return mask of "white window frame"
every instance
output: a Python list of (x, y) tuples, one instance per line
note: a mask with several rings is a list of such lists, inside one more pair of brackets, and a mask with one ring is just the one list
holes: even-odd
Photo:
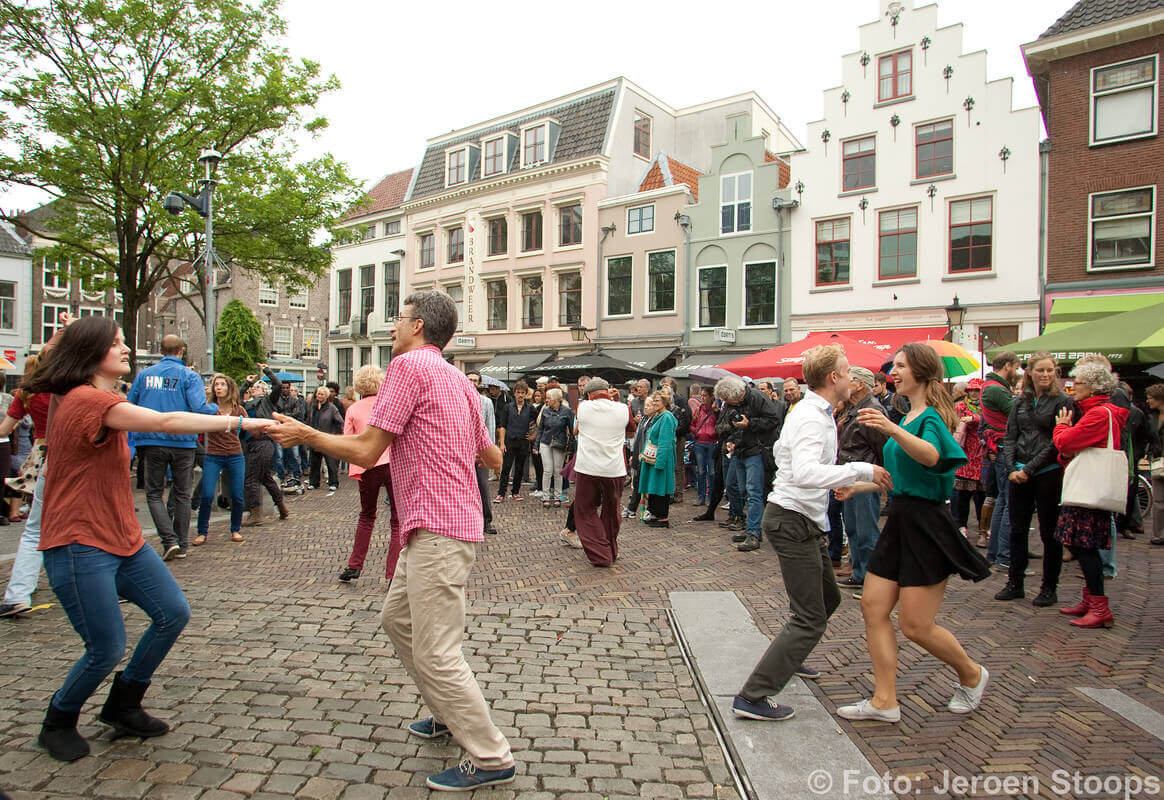
[(309, 287), (304, 287), (293, 290), (289, 287), (287, 287), (288, 304), (290, 309), (301, 310), (306, 310), (309, 305)]
[[(741, 277), (744, 285), (741, 293), (740, 320), (740, 327), (751, 330), (776, 328), (779, 321), (779, 305), (780, 299), (778, 294), (779, 288), (778, 282), (779, 262), (774, 256), (771, 260), (765, 259), (743, 262), (741, 272)], [(773, 322), (751, 325), (747, 324), (747, 305), (748, 293), (747, 274), (748, 266), (771, 263), (773, 267), (773, 279), (772, 283), (774, 293)]]
[[(469, 179), (469, 147), (467, 145), (449, 150), (445, 152), (445, 184), (446, 188), (467, 183)], [(452, 158), (458, 155), (463, 156), (463, 179), (456, 181), (450, 180), (450, 163)]]
[[(500, 332), (509, 330), (509, 322), (512, 309), (509, 299), (509, 291), (510, 285), (507, 277), (502, 275), (494, 277), (492, 276), (481, 278), (484, 284), (485, 296), (485, 328), (486, 332)], [(505, 287), (506, 313), (505, 324), (501, 327), (494, 327), (490, 325), (492, 317), (490, 301), (492, 299), (489, 294), (489, 286), (495, 283), (502, 283)]]
[[(627, 236), (636, 236), (654, 232), (655, 228), (655, 204), (652, 203), (643, 205), (631, 207), (627, 209)], [(639, 215), (639, 230), (635, 231), (631, 231), (631, 213), (635, 211), (642, 211), (649, 208), (652, 211), (651, 216), (651, 227), (646, 229), (642, 229), (642, 214)]]
[[(482, 177), (491, 177), (504, 174), (506, 173), (508, 164), (508, 148), (506, 140), (506, 136), (504, 134), (487, 138), (482, 141), (481, 158)], [(495, 142), (501, 143), (501, 154), (502, 166), (500, 170), (491, 172), (487, 171), (488, 155), (488, 147)]]
[[(416, 262), (416, 272), (423, 272), (435, 270), (437, 265), (436, 251), (435, 229), (430, 228), (416, 232), (417, 251)], [(426, 236), (431, 236), (433, 241), (432, 254), (432, 263), (427, 266), (423, 264), (423, 256), (424, 252), (423, 241)]]
[(728, 312), (729, 306), (726, 295), (728, 291), (730, 280), (730, 272), (728, 265), (724, 264), (712, 264), (700, 266), (696, 268), (697, 275), (694, 289), (696, 294), (695, 307), (695, 323), (694, 328), (700, 330), (713, 330), (721, 326), (716, 325), (710, 326), (702, 326), (701, 321), (702, 317), (701, 312), (700, 275), (703, 270), (712, 269), (724, 269), (725, 281), (724, 327), (728, 327)]
[[(463, 330), (465, 294), (464, 281), (455, 281), (442, 284), (442, 290), (451, 297), (450, 289), (456, 288), (460, 289), (461, 297), (458, 308), (456, 332)], [(456, 303), (455, 297), (454, 302)]]
[(258, 305), (265, 307), (273, 307), (278, 306), (278, 287), (274, 282), (267, 278), (260, 278), (258, 292)]
[[(634, 256), (631, 252), (619, 255), (605, 256), (605, 262), (602, 266), (603, 272), (603, 316), (607, 319), (626, 319), (634, 317), (634, 282), (633, 278), (634, 268)], [(630, 304), (630, 312), (623, 314), (611, 314), (609, 305), (610, 295), (609, 262), (614, 259), (620, 259), (629, 257), (631, 264), (630, 285), (631, 289)]]
[[(754, 200), (755, 192), (755, 186), (754, 171), (748, 170), (735, 173), (720, 174), (719, 179), (719, 215), (716, 220), (717, 228), (721, 237), (752, 233), (754, 229), (755, 204)], [(740, 229), (738, 223), (738, 205), (743, 201), (739, 194), (739, 177), (743, 175), (749, 175), (749, 194), (747, 200), (750, 207), (749, 220), (749, 227), (745, 230)], [(723, 198), (723, 181), (728, 178), (735, 178), (735, 199), (730, 203), (724, 203)], [(733, 230), (725, 233), (722, 228), (722, 210), (729, 205), (733, 207)]]
[[(632, 154), (636, 157), (640, 158), (646, 161), (650, 161), (653, 135), (653, 117), (639, 109), (635, 107), (632, 117)], [(637, 117), (641, 117), (647, 120), (648, 125), (647, 140), (647, 151), (644, 155), (638, 152), (635, 145)]]
[[(545, 120), (538, 123), (522, 127), (520, 130), (519, 146), (521, 150), (521, 168), (525, 168), (542, 165), (549, 162), (549, 121)], [(544, 132), (543, 148), (543, 158), (538, 161), (526, 161), (526, 148), (525, 141), (527, 132), (531, 131), (538, 128), (542, 128)]]
[[(291, 325), (281, 325), (277, 324), (272, 326), (272, 350), (277, 358), (291, 359), (293, 352), (294, 330)], [(285, 334), (285, 349), (280, 349), (280, 335)]]
[[(555, 301), (556, 305), (554, 317), (555, 324), (550, 327), (561, 330), (570, 328), (574, 324), (581, 324), (584, 309), (582, 305), (584, 294), (583, 271), (574, 267), (555, 272)], [(562, 325), (562, 315), (564, 306), (562, 285), (563, 279), (568, 277), (577, 277), (579, 282), (578, 294), (579, 302), (578, 321), (569, 325)]]
[[(384, 236), (386, 237), (397, 236), (401, 234), (402, 230), (402, 220), (398, 219), (384, 222)], [(395, 230), (393, 231), (390, 227), (395, 225)]]
[[(46, 259), (42, 259), (42, 286), (47, 296), (60, 297), (67, 296), (69, 289), (69, 278), (67, 274), (64, 276), (57, 274), (54, 268), (58, 266), (58, 262), (50, 262)], [(52, 283), (50, 286), (50, 279)]]
[[(19, 327), (18, 308), (17, 304), (19, 291), (18, 290), (19, 284), (15, 281), (0, 281), (0, 286), (11, 286), (12, 290), (12, 297), (7, 297), (0, 294), (0, 308), (10, 304), (11, 308), (11, 326), (4, 326), (0, 328), (4, 330), (15, 330)], [(0, 312), (0, 321), (4, 315)]]
[[(1144, 185), (1090, 193), (1087, 197), (1087, 235), (1085, 259), (1087, 272), (1105, 272), (1152, 269), (1156, 266), (1156, 246), (1158, 205), (1158, 194), (1156, 185)], [(1149, 261), (1145, 263), (1096, 267), (1092, 265), (1093, 230), (1095, 222), (1140, 218), (1147, 217), (1151, 225), (1149, 236), (1150, 250)], [(1152, 207), (1151, 212), (1137, 212), (1119, 216), (1093, 217), (1093, 198), (1098, 195), (1116, 194), (1126, 192), (1141, 191), (1151, 189)]]
[[(66, 304), (60, 304), (44, 303), (41, 307), (41, 318), (40, 323), (42, 336), (41, 343), (47, 343), (51, 338), (54, 335), (65, 327), (59, 320), (59, 316), (61, 312), (69, 312), (71, 308)], [(51, 322), (45, 322), (45, 311), (49, 309), (53, 310)], [(45, 335), (46, 329), (51, 329), (51, 331), (47, 336)]]
[[(1110, 64), (1101, 65), (1091, 69), (1089, 73), (1089, 108), (1088, 125), (1090, 146), (1100, 146), (1144, 138), (1150, 138), (1157, 135), (1159, 126), (1159, 57), (1157, 53)], [(1150, 59), (1153, 63), (1152, 100), (1152, 126), (1150, 131), (1097, 140), (1095, 134), (1097, 119), (1096, 109), (1097, 99), (1115, 94), (1142, 89), (1149, 84), (1143, 83), (1100, 92), (1095, 92), (1095, 76), (1098, 71)]]
[[(678, 314), (678, 296), (679, 292), (678, 285), (678, 248), (662, 248), (646, 252), (644, 261), (645, 267), (644, 271), (646, 294), (646, 303), (644, 309), (644, 316), (665, 316)], [(650, 311), (651, 297), (650, 268), (651, 255), (667, 252), (673, 253), (673, 278), (672, 309)]]
[(322, 328), (303, 327), (302, 332), (302, 336), (301, 359), (316, 359), (320, 358), (321, 348)]

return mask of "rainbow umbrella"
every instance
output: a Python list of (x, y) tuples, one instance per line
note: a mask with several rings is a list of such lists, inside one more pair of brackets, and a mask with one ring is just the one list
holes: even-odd
[(948, 379), (975, 373), (980, 369), (980, 364), (968, 351), (955, 343), (943, 340), (926, 340), (921, 343), (933, 349), (940, 358), (945, 376)]

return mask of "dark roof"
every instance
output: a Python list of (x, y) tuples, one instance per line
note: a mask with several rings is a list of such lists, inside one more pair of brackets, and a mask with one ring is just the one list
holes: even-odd
[[(477, 142), (493, 134), (507, 131), (519, 136), (521, 126), (541, 119), (552, 118), (561, 125), (560, 135), (552, 156), (552, 163), (561, 163), (601, 153), (616, 90), (608, 89), (598, 93), (532, 114), (512, 119), (492, 127), (443, 141), (428, 147), (421, 163), (410, 200), (418, 199), (445, 191), (445, 151), (459, 144)], [(506, 170), (507, 174), (520, 170), (520, 142)], [(459, 186), (470, 185), (481, 180), (479, 169), (469, 176), (468, 183)]]
[(9, 255), (18, 255), (22, 256), (31, 254), (31, 249), (14, 231), (7, 223), (0, 223), (0, 254)]
[(355, 206), (344, 216), (344, 220), (350, 219), (369, 214), (399, 208), (403, 203), (413, 176), (413, 168), (387, 175), (376, 184), (368, 193), (365, 198), (366, 203)]
[(1164, 7), (1164, 0), (1080, 0), (1072, 7), (1039, 37), (1041, 39), (1076, 31), (1115, 20), (1149, 11), (1153, 9)]

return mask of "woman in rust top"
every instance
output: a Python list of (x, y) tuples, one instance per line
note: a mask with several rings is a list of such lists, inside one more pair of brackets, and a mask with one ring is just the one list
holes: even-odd
[[(203, 466), (197, 533), (191, 545), (200, 546), (205, 542), (208, 532), (209, 518), (220, 474), (225, 471), (231, 499), (230, 538), (235, 542), (244, 542), (240, 532), (244, 503), (245, 460), (238, 431), (233, 429), (224, 431), (221, 427), (206, 435), (206, 454)], [(219, 416), (244, 417), (248, 416), (240, 403), (238, 388), (233, 378), (217, 372), (212, 378), (207, 394), (207, 402), (218, 404)]]
[(148, 737), (166, 734), (169, 725), (145, 713), (140, 703), (155, 671), (188, 621), (190, 612), (186, 598), (154, 548), (146, 546), (134, 509), (126, 430), (183, 434), (242, 429), (259, 430), (273, 423), (268, 420), (203, 415), (183, 412), (161, 413), (131, 405), (115, 389), (120, 378), (129, 372), (128, 352), (121, 330), (112, 319), (94, 316), (78, 320), (65, 330), (57, 346), (29, 379), (27, 389), (57, 395), (48, 432), (48, 448), (54, 455), (46, 464), (41, 549), (49, 582), (74, 628), (84, 641), (85, 650), (51, 700), (38, 741), (57, 760), (72, 761), (89, 753), (89, 746), (76, 727), (81, 707), (122, 659), (126, 646), (125, 625), (118, 602), (120, 596), (140, 607), (152, 620), (123, 672), (117, 673), (98, 719), (121, 734)]

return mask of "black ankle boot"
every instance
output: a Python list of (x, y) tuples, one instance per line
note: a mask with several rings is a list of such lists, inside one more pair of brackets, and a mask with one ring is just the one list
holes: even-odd
[(1008, 601), (1025, 597), (1025, 593), (1023, 585), (1008, 581), (1005, 587), (995, 595), (995, 600), (1004, 601)]
[(54, 759), (66, 762), (72, 762), (90, 754), (89, 743), (77, 731), (78, 712), (67, 712), (57, 709), (50, 703), (37, 742), (45, 748)]
[(128, 735), (144, 738), (160, 736), (168, 732), (169, 728), (167, 723), (148, 714), (141, 708), (141, 701), (149, 684), (129, 681), (124, 679), (121, 672), (116, 672), (109, 696), (98, 716), (98, 720), (114, 728), (118, 736)]
[(1032, 601), (1032, 605), (1038, 607), (1048, 607), (1058, 604), (1057, 592), (1055, 587), (1051, 587), (1043, 586), (1037, 596)]

